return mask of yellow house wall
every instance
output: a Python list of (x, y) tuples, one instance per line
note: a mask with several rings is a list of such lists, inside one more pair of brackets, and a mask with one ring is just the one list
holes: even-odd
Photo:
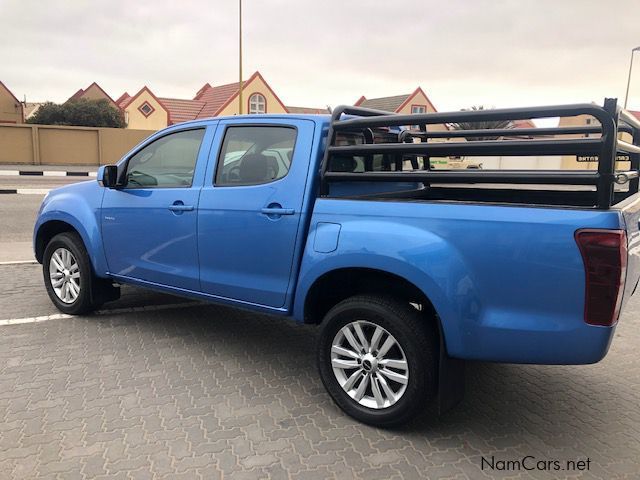
[[(166, 110), (145, 90), (142, 94), (125, 107), (125, 118), (128, 118), (127, 129), (159, 130), (168, 126), (168, 118)], [(155, 110), (147, 118), (138, 109), (146, 100)]]
[(116, 108), (118, 107), (109, 97), (96, 86), (92, 84), (90, 87), (85, 90), (81, 97), (82, 98), (90, 100), (108, 100), (110, 104)]
[[(403, 114), (411, 114), (411, 109), (412, 105), (423, 105), (427, 107), (427, 113), (435, 113), (436, 111), (432, 106), (424, 94), (418, 92), (403, 108), (398, 111), (398, 113)], [(447, 129), (444, 125), (440, 124), (430, 126), (431, 131), (446, 131)]]
[[(267, 87), (261, 78), (257, 77), (249, 83), (243, 86), (243, 114), (248, 113), (248, 104), (250, 96), (255, 93), (260, 93), (266, 98), (266, 113), (286, 113), (286, 111)], [(228, 115), (236, 115), (239, 113), (238, 102), (238, 97), (236, 96), (227, 107), (226, 107), (218, 114), (219, 116)]]
[(22, 114), (22, 110), (21, 106), (6, 89), (0, 86), (0, 123), (23, 123)]

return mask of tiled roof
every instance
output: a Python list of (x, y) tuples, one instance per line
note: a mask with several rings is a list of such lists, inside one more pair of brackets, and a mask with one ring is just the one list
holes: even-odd
[(84, 89), (81, 88), (73, 94), (68, 100), (75, 100), (81, 98), (81, 97), (84, 93)]
[(301, 107), (287, 106), (288, 113), (297, 114), (328, 114), (329, 112), (328, 108)]
[(207, 104), (203, 101), (199, 100), (177, 99), (169, 98), (159, 98), (160, 101), (169, 113), (171, 123), (178, 123), (196, 119), (203, 108)]
[(395, 112), (412, 94), (405, 94), (393, 96), (376, 98), (372, 99), (365, 99), (360, 102), (358, 106), (392, 112)]
[(197, 118), (205, 118), (214, 116), (225, 103), (239, 91), (239, 82), (235, 82), (233, 83), (212, 87), (208, 84), (199, 91), (196, 100), (206, 103), (199, 113)]
[(128, 102), (132, 97), (127, 93), (129, 92), (124, 92), (116, 101), (115, 99), (116, 104), (121, 108), (123, 108)]

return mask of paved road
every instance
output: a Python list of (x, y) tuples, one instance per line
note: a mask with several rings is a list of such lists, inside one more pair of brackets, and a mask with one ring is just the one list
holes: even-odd
[(0, 176), (0, 190), (24, 188), (35, 189), (53, 189), (67, 184), (90, 180), (95, 181), (95, 179), (89, 179), (86, 177), (52, 177), (30, 176)]
[[(44, 197), (44, 194), (0, 194), (0, 247), (0, 263), (4, 262), (28, 260), (32, 258), (32, 252), (31, 241), (33, 228), (39, 207)], [(8, 189), (51, 189), (64, 185), (81, 181), (96, 181), (85, 177), (56, 177), (22, 176), (13, 175), (9, 176), (0, 175), (0, 191)], [(42, 169), (51, 167), (38, 167)]]
[[(640, 296), (633, 298), (620, 323), (609, 357), (597, 365), (572, 367), (472, 364), (468, 370), (466, 399), (458, 408), (439, 418), (430, 411), (407, 427), (386, 431), (364, 426), (343, 415), (332, 403), (318, 379), (313, 357), (316, 329), (261, 315), (189, 302), (178, 307), (148, 311), (130, 310), (139, 305), (174, 305), (178, 298), (127, 288), (121, 300), (97, 315), (0, 326), (0, 479), (65, 478), (183, 478), (188, 479), (247, 478), (435, 479), (534, 478), (637, 479), (640, 471), (640, 367), (638, 360)], [(0, 319), (31, 317), (56, 313), (44, 294), (38, 265), (0, 265)], [(544, 461), (590, 460), (588, 472), (481, 470), (482, 460), (517, 460), (529, 455)]]

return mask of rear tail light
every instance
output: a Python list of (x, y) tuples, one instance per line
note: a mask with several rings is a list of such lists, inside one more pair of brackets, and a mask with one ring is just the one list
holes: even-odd
[(625, 230), (608, 230), (582, 229), (575, 232), (575, 238), (583, 258), (586, 279), (584, 319), (587, 324), (605, 326), (612, 326), (617, 322), (620, 311), (626, 275), (627, 261), (627, 242)]

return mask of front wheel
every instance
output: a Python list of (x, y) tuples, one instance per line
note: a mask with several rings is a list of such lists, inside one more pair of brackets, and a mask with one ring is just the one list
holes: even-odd
[(103, 302), (115, 298), (120, 292), (108, 282), (93, 275), (90, 261), (87, 252), (79, 235), (73, 232), (64, 232), (53, 237), (46, 247), (44, 252), (42, 264), (44, 281), (47, 292), (54, 305), (62, 312), (75, 315), (88, 313), (100, 307)]
[(437, 335), (434, 325), (409, 304), (392, 298), (367, 295), (359, 295), (343, 301), (330, 310), (324, 319), (318, 345), (317, 358), (321, 378), (328, 392), (341, 409), (351, 416), (362, 422), (378, 426), (387, 427), (404, 423), (421, 411), (436, 392), (437, 358)]

